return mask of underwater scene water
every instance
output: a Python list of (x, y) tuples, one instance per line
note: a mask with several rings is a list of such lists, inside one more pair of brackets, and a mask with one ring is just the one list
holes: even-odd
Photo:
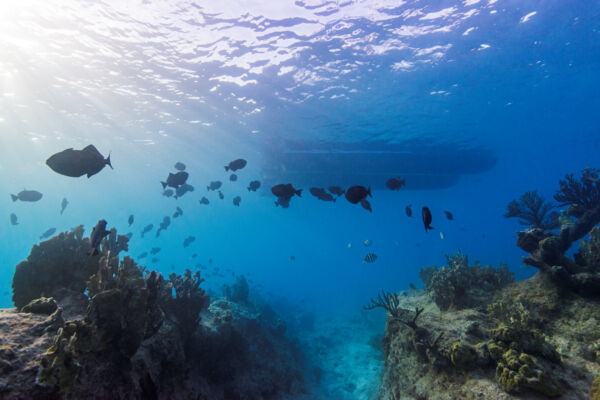
[[(384, 399), (517, 398), (600, 398), (600, 232), (600, 156), (600, 1), (429, 0), (267, 1), (2, 1), (0, 3), (0, 208), (5, 219), (0, 232), (1, 270), (0, 313), (0, 398)], [(27, 314), (25, 305), (38, 297), (52, 303), (48, 312)]]

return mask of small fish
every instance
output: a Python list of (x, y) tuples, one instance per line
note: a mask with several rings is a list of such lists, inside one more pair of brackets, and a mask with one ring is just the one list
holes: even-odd
[(18, 200), (26, 202), (36, 202), (40, 200), (43, 196), (43, 194), (37, 191), (33, 190), (24, 190), (20, 192), (17, 195), (11, 194), (12, 201), (15, 202)]
[(391, 190), (396, 191), (405, 186), (405, 179), (398, 177), (393, 177), (395, 178), (390, 178), (386, 183), (386, 187)]
[(174, 271), (175, 267), (172, 263), (171, 268), (172, 271), (173, 269)]
[(128, 221), (128, 226), (130, 227), (134, 222), (134, 216), (133, 214), (129, 216)]
[(193, 253), (191, 257), (193, 259), (195, 259), (197, 257), (197, 253)]
[(133, 237), (133, 233), (132, 232), (128, 232), (125, 236), (129, 239), (131, 239)]
[(51, 228), (46, 231), (40, 236), (40, 239), (45, 239), (50, 237), (51, 236), (56, 232), (56, 228)]
[(249, 190), (247, 191), (254, 191), (254, 192), (258, 189), (259, 189), (261, 185), (260, 181), (256, 180), (252, 181), (251, 181), (247, 189)]
[(183, 245), (183, 247), (186, 248), (193, 242), (195, 241), (195, 237), (193, 236), (189, 236), (184, 240)]
[(107, 229), (106, 231), (107, 221), (103, 219), (98, 221), (97, 225), (94, 228), (91, 234), (90, 239), (90, 247), (91, 245), (90, 251), (88, 255), (93, 256), (97, 255), (99, 253), (99, 249), (98, 249), (103, 238), (107, 236), (110, 233)]
[(296, 259), (297, 258), (293, 255), (291, 255), (290, 258), (291, 261), (295, 261)]
[(60, 214), (62, 215), (64, 212), (69, 203), (67, 199), (65, 198), (63, 198), (61, 204), (61, 209)]
[(16, 215), (17, 214), (11, 213), (10, 215), (10, 219), (11, 225), (13, 225), (14, 226), (19, 224), (18, 219)]
[(440, 231), (440, 237), (443, 241), (446, 237), (446, 236), (444, 232)]
[(138, 257), (140, 259), (146, 258), (148, 254), (147, 252), (145, 252), (141, 253)]
[(110, 155), (105, 159), (99, 151), (93, 145), (89, 145), (81, 150), (75, 150), (72, 148), (67, 149), (53, 155), (46, 160), (46, 164), (54, 171), (62, 175), (73, 177), (80, 177), (85, 175), (89, 178), (102, 170), (107, 165), (113, 168), (110, 159)]
[(208, 260), (209, 264), (212, 264), (213, 262), (212, 258), (209, 258)]
[(208, 187), (207, 185), (207, 191), (214, 190), (212, 191), (217, 190), (222, 186), (222, 182), (220, 181), (211, 181), (209, 185)]
[(351, 249), (352, 247), (352, 243), (348, 243), (347, 246), (348, 249)]
[(184, 171), (186, 169), (186, 165), (184, 163), (180, 162), (176, 162), (176, 164), (174, 166), (175, 169), (179, 171)]
[(176, 210), (174, 214), (173, 213), (173, 218), (177, 218), (182, 215), (183, 215), (183, 211), (180, 207), (176, 207)]
[(167, 189), (163, 191), (162, 195), (166, 197), (168, 197), (168, 198), (173, 196), (175, 192), (171, 189)]
[(191, 185), (186, 183), (181, 185), (176, 189), (175, 194), (175, 196), (174, 196), (176, 199), (181, 197), (187, 193), (190, 192), (192, 192), (196, 189)]
[(220, 200), (223, 200), (224, 198), (224, 196), (222, 192), (220, 191), (218, 191), (218, 195)]
[(233, 202), (234, 206), (239, 206), (241, 201), (241, 197), (239, 196), (237, 196), (233, 198)]
[(236, 174), (231, 174), (229, 179), (230, 179), (231, 182), (233, 182), (237, 181), (238, 178)]
[(171, 221), (170, 217), (166, 216), (165, 216), (159, 226), (159, 228), (156, 233), (156, 236), (154, 237), (159, 237), (160, 233), (162, 230), (166, 230), (170, 225)]
[(329, 186), (328, 189), (331, 193), (339, 197), (345, 193), (345, 190), (338, 186)]
[(154, 247), (150, 250), (150, 254), (155, 255), (160, 252), (161, 248), (159, 247)]
[(405, 208), (405, 212), (408, 217), (412, 217), (412, 210), (411, 205), (407, 205)]
[(176, 189), (180, 186), (186, 183), (187, 180), (189, 176), (188, 172), (180, 171), (174, 174), (170, 172), (168, 176), (166, 182), (161, 182), (164, 190), (168, 187), (170, 187)]
[(156, 264), (157, 262), (158, 264), (159, 259), (155, 257), (151, 259), (151, 262)]
[(201, 201), (200, 199), (199, 202), (200, 204), (204, 205), (208, 205), (210, 203), (208, 199), (206, 197), (202, 197)]
[(237, 159), (233, 161), (232, 161), (226, 166), (224, 167), (226, 172), (230, 170), (235, 172), (236, 171), (241, 169), (245, 167), (247, 163), (247, 161), (243, 159)]
[(372, 212), (372, 209), (370, 204), (368, 200), (366, 199), (362, 199), (360, 202), (361, 206), (365, 209), (371, 212)]
[(422, 210), (422, 218), (425, 228), (426, 232), (431, 229), (435, 229), (430, 225), (432, 221), (432, 215), (428, 207), (424, 206)]
[(363, 243), (365, 247), (367, 247), (371, 246), (372, 242), (371, 240), (367, 239), (363, 242)]
[(453, 214), (449, 211), (444, 211), (444, 213), (447, 219), (450, 220), (454, 220), (454, 218)]
[(363, 262), (366, 263), (373, 263), (377, 260), (377, 256), (373, 253), (368, 253), (364, 258)]
[(143, 238), (145, 234), (149, 232), (153, 229), (153, 224), (148, 224), (148, 225), (144, 227), (143, 232), (142, 230), (141, 235)]
[(417, 290), (416, 286), (412, 283), (409, 283), (409, 288), (412, 290)]

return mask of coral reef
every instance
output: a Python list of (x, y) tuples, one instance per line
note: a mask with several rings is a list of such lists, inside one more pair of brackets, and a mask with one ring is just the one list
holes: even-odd
[[(28, 258), (17, 265), (12, 284), (13, 292), (13, 301), (16, 307), (23, 307), (32, 300), (41, 297), (54, 297), (59, 304), (67, 297), (83, 293), (86, 287), (86, 282), (98, 269), (100, 257), (89, 257), (90, 245), (89, 239), (83, 237), (83, 226), (79, 226), (70, 233), (62, 233), (33, 247)], [(113, 228), (109, 237), (104, 239), (100, 258), (109, 255), (117, 256), (120, 251), (127, 249), (128, 237), (121, 235), (116, 236), (116, 232)]]
[(503, 216), (506, 218), (519, 218), (519, 223), (523, 225), (527, 225), (533, 228), (537, 228), (545, 230), (551, 230), (559, 227), (558, 212), (550, 212), (556, 207), (552, 204), (547, 202), (535, 191), (529, 191), (523, 194), (518, 201), (514, 200), (509, 203), (507, 213)]
[(249, 291), (249, 287), (245, 277), (242, 275), (236, 278), (236, 282), (231, 285), (226, 285), (224, 288), (224, 293), (227, 299), (237, 303), (246, 303), (248, 300)]
[(514, 276), (508, 269), (506, 265), (502, 265), (497, 269), (491, 266), (481, 267), (476, 261), (475, 265), (469, 266), (468, 261), (468, 256), (460, 252), (446, 257), (448, 265), (441, 268), (434, 267), (422, 268), (420, 275), (424, 282), (427, 291), (441, 310), (452, 308), (460, 309), (468, 307), (485, 306), (495, 291), (514, 281)]
[[(37, 274), (53, 274), (60, 269), (55, 258), (77, 265), (89, 268), (67, 278), (39, 277), (37, 291), (62, 294), (61, 284), (80, 294), (87, 293), (85, 312), (75, 313), (65, 321), (61, 304), (82, 306), (77, 302), (40, 298), (25, 305), (22, 311), (49, 312), (54, 306), (55, 312), (49, 317), (32, 314), (0, 311), (0, 328), (3, 334), (0, 344), (0, 367), (8, 373), (8, 379), (0, 378), (0, 396), (4, 399), (37, 398), (51, 399), (68, 398), (107, 398), (122, 399), (139, 398), (272, 399), (301, 398), (305, 390), (302, 372), (303, 354), (285, 334), (285, 327), (270, 309), (236, 303), (223, 299), (212, 302), (200, 286), (203, 281), (198, 272), (185, 271), (183, 275), (172, 273), (166, 281), (159, 272), (145, 270), (128, 257), (119, 260), (118, 253), (126, 248), (127, 242), (113, 230), (103, 243), (100, 257), (77, 258), (89, 249), (89, 242), (81, 238), (82, 228), (77, 231), (61, 235), (34, 247), (27, 263), (20, 263), (15, 275), (33, 271)], [(25, 293), (22, 286), (16, 284), (15, 292)], [(5, 335), (17, 329), (20, 335)], [(25, 354), (24, 346), (28, 346), (29, 352)]]
[(420, 309), (418, 328), (429, 332), (429, 340), (435, 340), (435, 346), (427, 352), (415, 345), (415, 329), (399, 322), (390, 314), (387, 320), (384, 341), (384, 371), (378, 398), (382, 400), (436, 398), (545, 399), (549, 398), (570, 399), (588, 399), (594, 389), (592, 382), (600, 372), (600, 361), (597, 357), (600, 339), (600, 302), (577, 296), (564, 297), (561, 290), (546, 276), (539, 274), (526, 280), (510, 284), (496, 291), (485, 309), (474, 307), (441, 311), (427, 292), (410, 291), (399, 294), (386, 294), (391, 301), (373, 301), (391, 305), (397, 309)]
[(600, 266), (597, 261), (600, 257), (598, 250), (598, 233), (594, 233), (590, 241), (582, 245), (579, 255), (573, 260), (565, 255), (575, 241), (580, 240), (593, 231), (594, 227), (600, 222), (600, 184), (598, 180), (598, 170), (587, 168), (582, 173), (582, 177), (578, 180), (571, 174), (566, 175), (565, 180), (560, 180), (560, 188), (554, 196), (561, 206), (569, 206), (565, 214), (576, 219), (560, 226), (559, 234), (552, 233), (539, 228), (532, 228), (525, 231), (518, 232), (517, 246), (530, 254), (523, 259), (524, 263), (539, 269), (541, 273), (549, 276), (558, 285), (583, 295), (596, 296), (600, 293)]

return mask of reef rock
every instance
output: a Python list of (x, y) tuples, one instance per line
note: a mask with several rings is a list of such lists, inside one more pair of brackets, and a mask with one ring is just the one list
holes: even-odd
[(409, 292), (407, 296), (396, 296), (399, 310), (422, 310), (413, 328), (390, 315), (387, 320), (384, 341), (384, 371), (378, 398), (383, 400), (404, 399), (515, 399), (519, 398), (538, 399), (589, 399), (594, 390), (593, 381), (600, 372), (600, 360), (597, 351), (600, 335), (600, 303), (577, 296), (564, 297), (552, 281), (539, 274), (526, 280), (510, 284), (496, 292), (487, 308), (466, 308), (441, 311), (426, 292)]

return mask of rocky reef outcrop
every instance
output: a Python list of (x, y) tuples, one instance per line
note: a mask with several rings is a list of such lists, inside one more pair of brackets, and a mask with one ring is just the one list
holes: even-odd
[(28, 259), (17, 266), (13, 286), (16, 309), (0, 311), (0, 366), (3, 372), (0, 382), (0, 398), (5, 399), (37, 398), (51, 399), (109, 398), (114, 399), (298, 399), (305, 395), (302, 352), (286, 334), (285, 326), (270, 309), (264, 310), (248, 301), (241, 303), (224, 299), (210, 299), (201, 287), (203, 281), (199, 272), (185, 271), (183, 275), (172, 273), (167, 280), (157, 271), (147, 271), (128, 256), (120, 260), (118, 254), (127, 246), (127, 238), (114, 232), (105, 239), (99, 257), (88, 257), (89, 241), (83, 238), (83, 227), (72, 232), (61, 234), (34, 247)]
[[(383, 293), (365, 308), (385, 308), (387, 315), (384, 342), (384, 370), (379, 396), (383, 400), (410, 399), (550, 399), (594, 399), (600, 396), (600, 229), (596, 226), (600, 221), (600, 182), (598, 169), (586, 168), (578, 180), (571, 173), (565, 177), (554, 197), (558, 205), (547, 203), (535, 192), (529, 192), (509, 205), (506, 217), (516, 217), (531, 228), (518, 233), (517, 246), (529, 253), (523, 262), (538, 269), (536, 276), (515, 283), (506, 268), (494, 269), (468, 265), (468, 259), (460, 253), (447, 258), (449, 266), (424, 268), (421, 273), (426, 290), (400, 293)], [(580, 248), (570, 257), (567, 252), (578, 239)], [(554, 214), (549, 211), (558, 207), (568, 208)]]

